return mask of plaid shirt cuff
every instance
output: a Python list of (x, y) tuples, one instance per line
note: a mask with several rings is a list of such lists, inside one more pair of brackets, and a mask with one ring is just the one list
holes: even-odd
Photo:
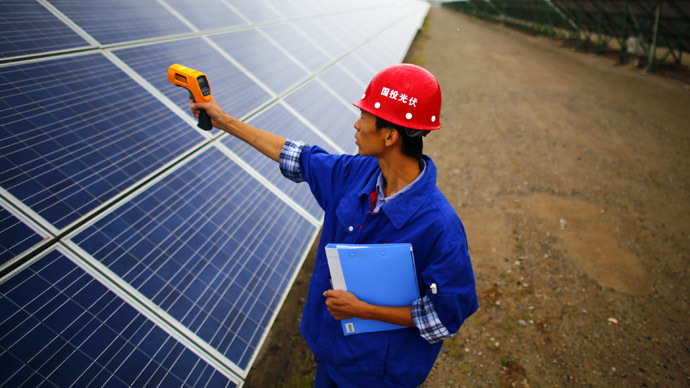
[(287, 178), (297, 183), (305, 181), (304, 180), (301, 173), (300, 164), (300, 158), (303, 150), (309, 147), (307, 144), (297, 141), (286, 140), (281, 150), (279, 159), (280, 169), (281, 173)]
[(426, 296), (423, 297), (412, 303), (412, 318), (413, 322), (420, 332), (420, 334), (427, 342), (432, 343), (438, 342), (455, 335), (450, 333), (440, 320), (434, 308), (431, 300)]

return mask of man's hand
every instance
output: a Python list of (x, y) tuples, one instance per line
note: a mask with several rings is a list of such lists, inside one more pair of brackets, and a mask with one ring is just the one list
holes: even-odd
[(326, 299), (326, 305), (329, 312), (336, 320), (348, 319), (355, 317), (362, 319), (381, 321), (409, 327), (415, 327), (411, 315), (411, 306), (399, 307), (375, 306), (360, 300), (353, 294), (349, 292), (340, 290), (327, 290), (323, 294)]
[(353, 294), (349, 292), (340, 290), (326, 290), (323, 295), (326, 297), (326, 305), (330, 314), (337, 320), (347, 319), (361, 316), (358, 314), (361, 309), (362, 305), (367, 303), (361, 301)]
[(212, 96), (210, 102), (190, 102), (190, 108), (194, 117), (198, 118), (201, 109), (205, 110), (209, 116), (211, 120), (212, 125), (217, 128), (220, 128), (220, 124), (224, 119), (227, 115), (221, 108), (215, 99)]

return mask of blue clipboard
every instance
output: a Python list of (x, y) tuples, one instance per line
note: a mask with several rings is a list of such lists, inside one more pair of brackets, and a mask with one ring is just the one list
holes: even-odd
[[(394, 244), (328, 244), (325, 249), (330, 272), (333, 289), (349, 291), (355, 295), (361, 300), (374, 305), (385, 306), (409, 306), (420, 297), (412, 247), (410, 243), (398, 243)], [(344, 335), (400, 329), (406, 327), (379, 321), (352, 318), (341, 321)]]

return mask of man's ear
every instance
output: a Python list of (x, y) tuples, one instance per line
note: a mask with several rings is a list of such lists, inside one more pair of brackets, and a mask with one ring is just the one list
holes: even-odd
[(386, 146), (390, 146), (394, 144), (400, 139), (400, 135), (398, 131), (396, 129), (392, 128), (384, 128), (387, 132), (386, 137), (385, 135), (384, 141)]

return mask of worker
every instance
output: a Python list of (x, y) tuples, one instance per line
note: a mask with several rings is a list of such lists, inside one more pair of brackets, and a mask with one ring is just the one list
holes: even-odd
[[(226, 114), (214, 99), (207, 103), (190, 103), (194, 116), (205, 108), (213, 125), (244, 141), (278, 163), (284, 176), (296, 182), (306, 181), (325, 214), (316, 260), (299, 329), (317, 360), (316, 387), (414, 387), (422, 384), (431, 370), (445, 339), (454, 335), (463, 323), (478, 307), (474, 275), (469, 256), (465, 230), (457, 214), (436, 185), (436, 168), (432, 160), (422, 153), (422, 137), (440, 128), (441, 90), (436, 78), (424, 68), (410, 64), (398, 64), (382, 70), (370, 82), (362, 98), (353, 104), (361, 110), (361, 115), (354, 125), (358, 155), (334, 155), (317, 146), (310, 146), (254, 127)], [(325, 247), (329, 243), (412, 243), (421, 297), (409, 306), (399, 307), (369, 305), (349, 292), (331, 289)], [(344, 335), (339, 321), (353, 317), (387, 322), (406, 327), (396, 330)]]

